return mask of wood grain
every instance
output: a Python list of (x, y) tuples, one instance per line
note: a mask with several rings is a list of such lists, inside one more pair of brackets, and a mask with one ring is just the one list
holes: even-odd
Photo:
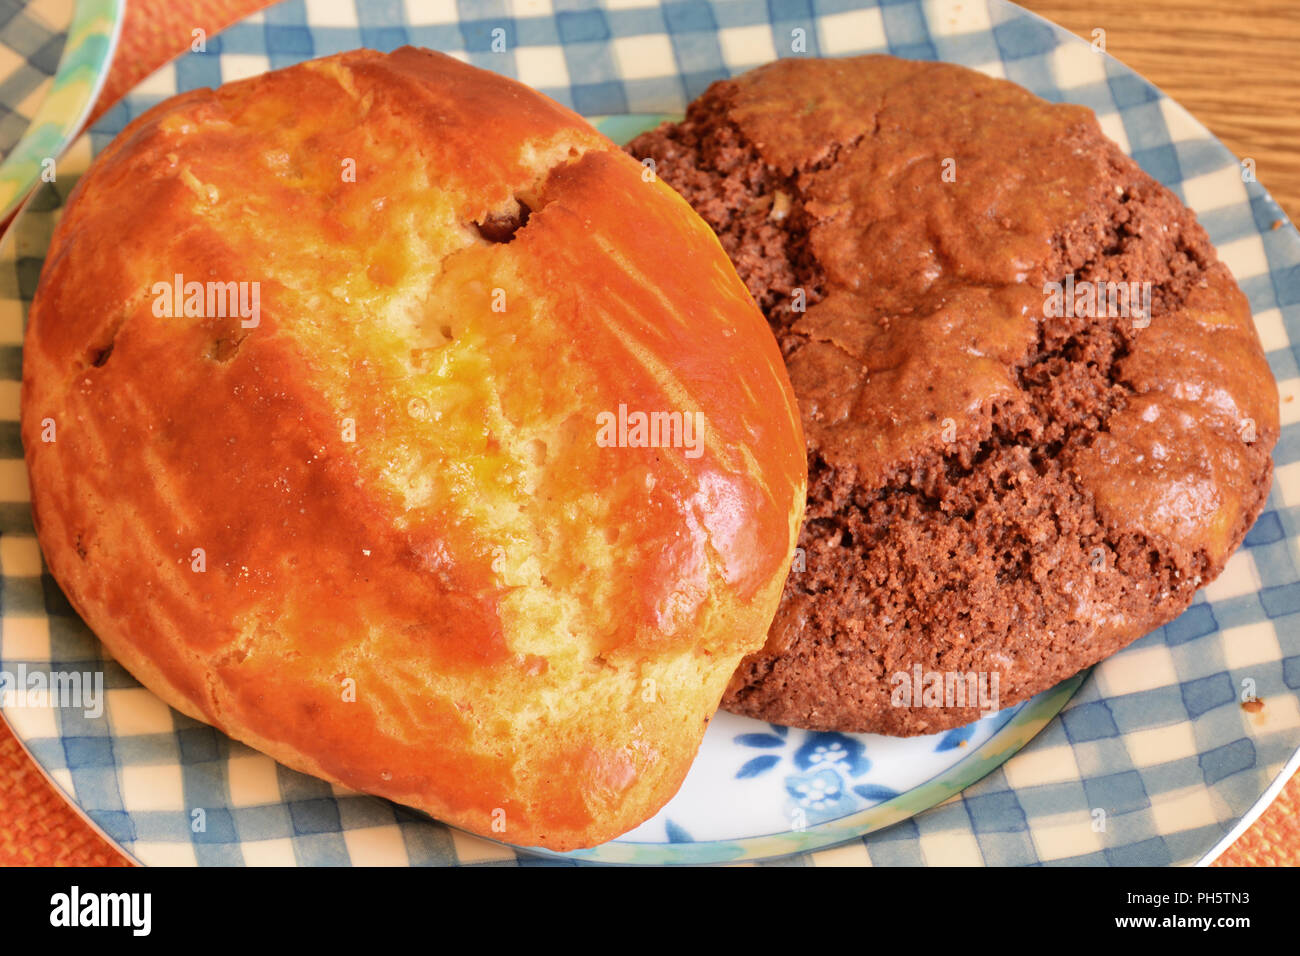
[(1023, 6), (1091, 41), (1093, 29), (1104, 28), (1107, 52), (1151, 81), (1205, 124), (1238, 158), (1255, 158), (1257, 177), (1293, 220), (1300, 212), (1300, 4), (1293, 0), (1101, 0), (1025, 0)]

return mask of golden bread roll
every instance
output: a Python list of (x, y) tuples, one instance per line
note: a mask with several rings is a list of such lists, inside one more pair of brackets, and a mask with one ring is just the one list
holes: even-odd
[(122, 664), (168, 703), (297, 769), (421, 809), (453, 825), (518, 845), (565, 849), (605, 842), (646, 820), (677, 791), (737, 661), (762, 645), (788, 569), (805, 497), (805, 455), (797, 408), (775, 341), (712, 233), (684, 201), (572, 112), (516, 82), (428, 51), (406, 48), (388, 55), (359, 50), (165, 101), (130, 124), (78, 183), (54, 235), (25, 334), (22, 426), (36, 528), (49, 567), (78, 611)]

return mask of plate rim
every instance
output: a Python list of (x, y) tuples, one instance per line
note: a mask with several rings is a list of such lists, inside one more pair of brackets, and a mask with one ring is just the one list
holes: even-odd
[[(805, 829), (756, 835), (730, 840), (654, 843), (616, 838), (591, 849), (558, 852), (532, 847), (503, 844), (540, 856), (586, 863), (656, 865), (696, 865), (768, 861), (842, 846), (899, 823), (938, 806), (1001, 767), (1053, 721), (1092, 673), (1091, 666), (1025, 701), (984, 743), (935, 775), (889, 799)], [(647, 859), (608, 860), (597, 858), (601, 851), (612, 847), (626, 848), (635, 856)], [(737, 854), (724, 854), (729, 846), (741, 851)], [(674, 859), (653, 858), (672, 855)]]
[[(126, 0), (75, 0), (72, 18), (66, 32), (66, 39), (52, 84), (19, 140), (0, 163), (0, 222), (13, 214), (15, 219), (41, 179), (41, 161), (46, 158), (58, 159), (83, 132), (82, 128), (91, 113), (108, 78), (123, 26)], [(58, 94), (80, 82), (79, 76), (87, 69), (94, 70), (89, 83), (84, 85), (75, 114), (59, 115), (54, 106)], [(45, 128), (54, 129), (58, 144), (47, 158), (45, 150), (37, 148), (36, 134)], [(106, 39), (104, 49), (87, 63), (79, 62), (95, 39)]]

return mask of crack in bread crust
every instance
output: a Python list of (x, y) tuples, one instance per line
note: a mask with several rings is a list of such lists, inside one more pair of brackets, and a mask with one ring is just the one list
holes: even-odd
[[(722, 706), (734, 712), (804, 728), (912, 735), (939, 731), (980, 717), (975, 706), (893, 706), (890, 677), (920, 664), (925, 671), (998, 673), (1001, 706), (1014, 704), (1072, 675), (1181, 613), (1239, 544), (1265, 502), (1277, 432), (1276, 393), (1244, 300), (1192, 213), (1105, 138), (1088, 111), (1047, 104), (1016, 87), (951, 66), (867, 58), (776, 64), (710, 87), (679, 122), (642, 135), (627, 146), (634, 157), (648, 158), (714, 229), (779, 340), (802, 405), (808, 442), (809, 498), (801, 540), (807, 569), (791, 573), (766, 647), (741, 663)], [(1038, 287), (1068, 279), (1078, 283), (1151, 283), (1148, 323), (1121, 316), (1051, 317), (1026, 311), (1022, 327), (1004, 304), (1031, 303)], [(964, 404), (943, 406), (924, 379), (945, 362), (960, 364), (1001, 329), (1011, 329), (995, 364)], [(996, 128), (1014, 112), (1052, 144), (981, 142), (977, 128)], [(964, 192), (944, 191), (937, 162), (930, 178), (908, 175), (948, 151), (957, 171), (976, 170)], [(826, 387), (855, 352), (860, 365), (852, 401)], [(1184, 512), (1164, 516), (1162, 503), (1184, 486), (1216, 496), (1209, 504), (1184, 495)], [(920, 385), (903, 401), (876, 380)], [(897, 268), (871, 244), (895, 241)], [(1179, 366), (1186, 380), (1154, 372), (1163, 362)], [(958, 332), (936, 344), (924, 338), (935, 327)], [(1150, 469), (1150, 501), (1132, 476)], [(940, 106), (919, 107), (934, 90), (948, 91)], [(860, 453), (884, 434), (888, 454)], [(1249, 418), (1255, 441), (1241, 441), (1236, 427)], [(873, 103), (854, 127), (851, 104)], [(829, 148), (811, 134), (838, 133)], [(997, 273), (1018, 255), (1015, 275)], [(1221, 348), (1236, 364), (1212, 358)]]

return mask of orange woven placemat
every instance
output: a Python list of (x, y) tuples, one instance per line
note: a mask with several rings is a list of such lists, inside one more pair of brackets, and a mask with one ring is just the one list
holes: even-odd
[[(0, 721), (0, 865), (126, 866), (131, 863), (84, 821), (48, 782), (19, 745), (7, 725)], [(196, 27), (210, 35), (269, 3), (263, 0), (128, 0), (122, 31), (109, 75), (87, 125), (141, 80), (189, 46)]]
[[(14, 738), (7, 725), (0, 721), (0, 865), (47, 865), (92, 866), (128, 865), (128, 861), (94, 831), (45, 779)], [(209, 36), (249, 13), (270, 4), (262, 0), (129, 0), (120, 43), (107, 81), (92, 116), (93, 120), (149, 73), (189, 46), (194, 28), (202, 28)], [(1250, 830), (1225, 852), (1216, 865), (1300, 865), (1300, 778), (1298, 774)], [(1205, 50), (1198, 54), (1196, 36), (1180, 36), (1182, 62), (1196, 64), (1203, 75), (1215, 61), (1223, 59), (1222, 36), (1211, 17), (1204, 29)], [(1221, 111), (1225, 123), (1237, 116), (1259, 91), (1241, 89), (1233, 102), (1226, 95), (1218, 109), (1196, 110), (1211, 129), (1217, 129), (1215, 113)], [(1137, 62), (1138, 57), (1114, 51), (1177, 98), (1177, 76), (1165, 76), (1160, 69)], [(1275, 193), (1285, 203), (1297, 185), (1289, 176), (1284, 187)], [(1183, 0), (1160, 0), (1147, 6), (1176, 8)], [(1079, 10), (1095, 10), (1095, 0), (1080, 0)], [(1260, 158), (1261, 178), (1269, 182), (1263, 171), (1273, 167)], [(1255, 149), (1255, 156), (1267, 155), (1267, 150)], [(1066, 3), (1055, 3), (1053, 15)], [(1073, 26), (1064, 14), (1059, 20)], [(1114, 33), (1116, 23), (1107, 23)], [(1026, 6), (1040, 6), (1032, 0)]]

